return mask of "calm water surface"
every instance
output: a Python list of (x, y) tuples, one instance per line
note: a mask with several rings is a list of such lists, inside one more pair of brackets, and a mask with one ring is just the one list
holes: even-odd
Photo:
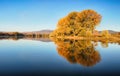
[[(71, 42), (71, 44), (74, 44), (74, 46), (68, 44), (68, 42), (46, 42), (30, 40), (21, 40), (23, 39), (15, 41), (11, 40), (0, 40), (0, 75), (42, 75), (83, 75), (83, 76), (88, 74), (89, 75), (102, 75), (113, 74), (115, 75), (119, 73), (120, 71), (120, 45), (116, 44), (111, 44), (103, 45), (102, 46), (100, 42), (92, 44), (92, 42), (90, 44), (86, 41), (87, 42), (89, 46), (85, 46), (80, 42), (80, 44)], [(78, 50), (82, 50), (83, 51), (82, 53)], [(89, 49), (92, 52), (88, 52)], [(93, 46), (91, 47), (90, 47), (91, 45)], [(69, 51), (70, 49), (71, 51), (71, 52)], [(77, 47), (82, 47), (80, 48)]]

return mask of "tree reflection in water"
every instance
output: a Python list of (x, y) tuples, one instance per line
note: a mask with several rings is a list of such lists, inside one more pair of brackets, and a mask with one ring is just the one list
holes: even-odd
[(96, 46), (89, 40), (66, 40), (62, 39), (64, 40), (60, 39), (53, 39), (53, 40), (57, 46), (57, 48), (58, 54), (65, 58), (65, 59), (71, 63), (77, 63), (82, 65), (88, 67), (92, 66), (98, 63), (101, 59), (99, 52), (96, 50), (94, 46)]
[(107, 40), (105, 41), (101, 41), (101, 45), (103, 48), (107, 48), (108, 46), (108, 42), (110, 41)]

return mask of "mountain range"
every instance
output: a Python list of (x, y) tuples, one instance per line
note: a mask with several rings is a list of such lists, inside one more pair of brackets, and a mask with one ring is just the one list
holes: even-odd
[(36, 34), (51, 34), (49, 33), (53, 32), (53, 30), (41, 30), (39, 31), (26, 32), (21, 32), (25, 34), (31, 34), (29, 33)]
[[(118, 33), (118, 31), (109, 30), (108, 29), (109, 33), (114, 34), (114, 33)], [(100, 34), (102, 31), (99, 31)]]

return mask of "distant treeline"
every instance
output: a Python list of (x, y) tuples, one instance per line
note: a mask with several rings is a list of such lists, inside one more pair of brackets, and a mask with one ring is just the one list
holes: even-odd
[(26, 36), (24, 34), (16, 32), (0, 32), (0, 36)]
[(49, 36), (49, 34), (44, 34), (36, 33), (38, 34), (32, 33), (26, 33), (12, 32), (0, 32), (0, 39), (13, 39), (17, 40), (23, 38), (28, 38), (26, 37), (31, 38), (48, 38)]

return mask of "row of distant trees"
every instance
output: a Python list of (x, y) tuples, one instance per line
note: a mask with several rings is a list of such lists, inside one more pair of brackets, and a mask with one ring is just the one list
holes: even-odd
[(39, 37), (37, 38), (41, 37), (46, 38), (44, 37), (49, 37), (49, 34), (43, 34), (37, 33), (39, 34), (29, 33), (25, 33), (13, 32), (0, 32), (0, 38), (5, 38), (14, 37), (18, 38), (23, 37), (29, 37), (34, 38)]
[(0, 32), (0, 36), (24, 36), (24, 34), (16, 32)]
[(42, 37), (43, 38), (49, 37), (49, 34), (34, 34), (30, 33), (32, 34), (24, 34), (26, 38), (27, 37), (38, 38)]

